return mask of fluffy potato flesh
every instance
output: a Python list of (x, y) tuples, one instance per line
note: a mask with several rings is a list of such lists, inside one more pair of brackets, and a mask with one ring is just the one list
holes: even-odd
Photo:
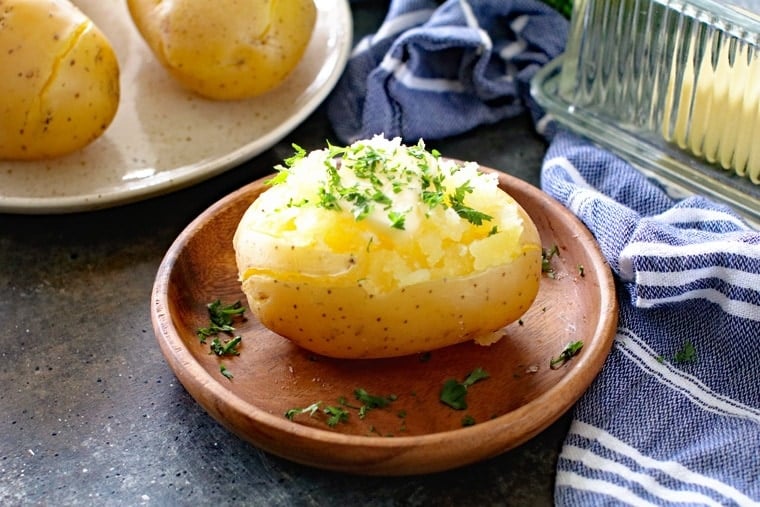
[(312, 0), (128, 0), (128, 7), (135, 24), (160, 62), (181, 85), (207, 98), (218, 100), (234, 100), (260, 95), (278, 86), (291, 72), (302, 58), (313, 31), (316, 19), (316, 8)]
[(80, 149), (102, 135), (112, 121), (117, 111), (120, 93), (118, 61), (109, 41), (90, 19), (67, 0), (0, 0), (0, 52), (2, 59), (0, 72), (0, 159), (35, 159), (58, 156)]
[(426, 351), (470, 340), (489, 345), (501, 336), (501, 329), (525, 313), (536, 297), (541, 270), (541, 243), (536, 227), (522, 208), (498, 186), (497, 175), (482, 173), (474, 163), (461, 165), (426, 151), (422, 143), (407, 148), (398, 141), (378, 137), (343, 148), (333, 148), (295, 155), (243, 215), (233, 240), (240, 278), (251, 309), (264, 326), (311, 351), (331, 357), (356, 358), (390, 357)]

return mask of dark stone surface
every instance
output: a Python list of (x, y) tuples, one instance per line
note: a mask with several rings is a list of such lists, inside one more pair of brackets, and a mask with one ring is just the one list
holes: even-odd
[[(102, 211), (52, 216), (0, 215), (0, 437), (0, 503), (59, 505), (371, 505), (380, 506), (551, 505), (554, 467), (569, 420), (567, 416), (524, 445), (491, 460), (447, 472), (425, 476), (392, 478), (354, 476), (308, 468), (264, 453), (225, 430), (202, 410), (179, 384), (160, 353), (149, 319), (150, 292), (158, 266), (172, 241), (193, 218), (219, 198), (271, 170), (273, 165), (291, 153), (290, 142), (314, 149), (333, 137), (321, 107), (301, 126), (266, 153), (222, 175), (162, 197)], [(538, 171), (546, 147), (524, 116), (449, 139), (427, 143), (447, 156), (477, 161), (538, 184)], [(383, 3), (354, 3), (357, 36), (375, 29), (384, 11)]]

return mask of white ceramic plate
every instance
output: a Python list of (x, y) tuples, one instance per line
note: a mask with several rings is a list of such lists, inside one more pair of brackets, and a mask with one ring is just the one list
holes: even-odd
[(117, 52), (121, 69), (121, 99), (118, 113), (105, 135), (78, 153), (43, 162), (0, 162), (0, 212), (36, 214), (84, 211), (118, 205), (165, 193), (200, 181), (222, 172), (266, 150), (298, 126), (325, 98), (335, 85), (346, 64), (352, 43), (352, 18), (347, 0), (316, 0), (318, 15), (314, 34), (301, 63), (281, 86), (265, 96), (238, 102), (216, 102), (203, 99), (181, 89), (155, 59), (131, 21), (125, 2), (118, 0), (74, 0), (106, 34)]

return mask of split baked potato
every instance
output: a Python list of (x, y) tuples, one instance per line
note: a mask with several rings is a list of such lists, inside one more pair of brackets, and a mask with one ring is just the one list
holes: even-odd
[(462, 164), (427, 151), (422, 143), (407, 147), (397, 139), (374, 138), (343, 147), (333, 146), (307, 154), (300, 149), (273, 178), (271, 186), (253, 202), (240, 221), (233, 240), (240, 280), (252, 312), (264, 326), (313, 352), (332, 357), (351, 358), (390, 357), (422, 352), (470, 340), (488, 345), (502, 337), (502, 328), (525, 314), (537, 295), (541, 271), (541, 243), (535, 224), (515, 200), (498, 187), (497, 175), (481, 172), (475, 163)]

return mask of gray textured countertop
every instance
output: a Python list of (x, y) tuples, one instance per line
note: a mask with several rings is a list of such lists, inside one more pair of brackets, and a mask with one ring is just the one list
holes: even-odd
[[(0, 215), (0, 406), (0, 502), (4, 505), (214, 505), (543, 505), (551, 504), (555, 461), (568, 425), (567, 416), (527, 443), (503, 455), (481, 463), (434, 475), (393, 478), (352, 476), (305, 467), (262, 452), (225, 430), (185, 392), (160, 353), (150, 322), (150, 292), (158, 266), (172, 241), (194, 217), (221, 197), (264, 174), (291, 152), (292, 141), (308, 149), (322, 146), (325, 139), (335, 139), (321, 107), (308, 120), (276, 146), (252, 160), (217, 177), (168, 195), (103, 211), (51, 216)], [(520, 117), (449, 139), (427, 143), (447, 156), (478, 161), (538, 184), (538, 172), (546, 145), (532, 130), (529, 119)], [(375, 29), (382, 16), (383, 3), (354, 3), (356, 37)]]

